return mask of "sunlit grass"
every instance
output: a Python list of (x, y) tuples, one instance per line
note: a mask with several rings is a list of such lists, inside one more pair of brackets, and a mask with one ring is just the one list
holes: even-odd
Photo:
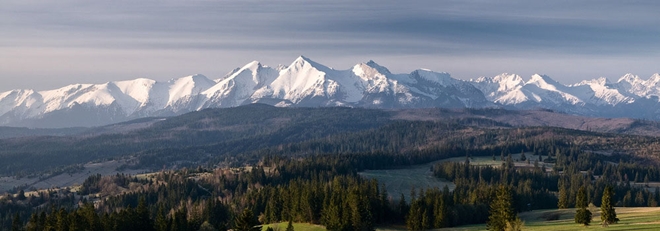
[[(295, 231), (325, 231), (326, 229), (324, 226), (306, 223), (294, 223), (292, 224), (293, 226)], [(285, 231), (288, 225), (288, 222), (283, 222), (279, 223), (275, 223), (266, 225), (263, 226), (262, 230), (266, 230), (268, 227), (272, 227), (276, 231)]]
[[(520, 218), (525, 221), (525, 230), (546, 231), (567, 230), (565, 231), (576, 230), (606, 230), (610, 231), (617, 230), (660, 230), (660, 208), (656, 207), (651, 208), (641, 207), (635, 207), (631, 208), (616, 208), (617, 216), (620, 220), (618, 224), (612, 224), (607, 227), (601, 227), (600, 212), (599, 208), (592, 208), (593, 218), (592, 222), (590, 226), (583, 226), (574, 222), (575, 209), (562, 209), (542, 210), (527, 212), (519, 214)], [(474, 225), (442, 229), (440, 230), (486, 230), (486, 224)], [(545, 220), (553, 214), (559, 214), (559, 220)]]

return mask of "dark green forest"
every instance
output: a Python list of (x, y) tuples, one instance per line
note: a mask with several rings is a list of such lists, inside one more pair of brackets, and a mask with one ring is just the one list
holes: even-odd
[[(341, 154), (337, 153), (306, 157), (265, 156), (256, 166), (244, 168), (227, 168), (207, 169), (203, 167), (155, 173), (140, 178), (126, 175), (102, 176), (98, 175), (88, 178), (77, 193), (49, 191), (36, 196), (16, 196), (2, 200), (0, 211), (7, 211), (3, 218), (4, 227), (19, 227), (26, 230), (196, 230), (209, 225), (218, 230), (236, 228), (243, 213), (248, 210), (253, 216), (248, 219), (254, 225), (284, 221), (303, 222), (323, 225), (332, 230), (372, 230), (376, 226), (404, 224), (412, 230), (446, 227), (487, 222), (489, 213), (489, 203), (493, 200), (498, 187), (505, 187), (512, 195), (512, 210), (518, 212), (529, 210), (565, 207), (575, 207), (575, 197), (580, 187), (586, 188), (589, 202), (598, 206), (605, 186), (613, 186), (616, 206), (657, 206), (657, 189), (638, 187), (619, 181), (618, 176), (626, 176), (629, 171), (657, 176), (659, 172), (652, 168), (634, 167), (624, 164), (600, 170), (589, 168), (586, 175), (577, 169), (581, 161), (600, 163), (599, 157), (586, 154), (586, 158), (572, 159), (568, 155), (563, 166), (566, 170), (561, 175), (554, 171), (544, 172), (544, 168), (520, 169), (513, 167), (511, 157), (504, 161), (501, 168), (470, 166), (464, 163), (440, 162), (431, 169), (436, 176), (451, 180), (456, 183), (456, 189), (440, 188), (415, 190), (412, 197), (401, 200), (387, 193), (379, 182), (360, 178), (356, 172), (376, 166), (392, 168), (421, 163), (447, 156), (430, 153), (408, 156), (393, 154)], [(129, 189), (119, 194), (112, 194), (114, 186)], [(597, 178), (592, 174), (601, 170), (604, 174)], [(454, 155), (465, 154), (463, 149)], [(567, 155), (560, 149), (558, 155)]]

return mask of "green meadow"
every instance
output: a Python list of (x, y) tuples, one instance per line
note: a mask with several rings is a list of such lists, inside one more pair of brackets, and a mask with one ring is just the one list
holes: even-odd
[[(609, 231), (626, 230), (660, 230), (660, 207), (638, 207), (624, 208), (616, 207), (617, 217), (621, 220), (616, 224), (612, 224), (607, 227), (602, 227), (600, 217), (600, 208), (591, 208), (593, 215), (593, 219), (590, 226), (583, 226), (574, 222), (575, 209), (562, 209), (542, 210), (520, 213), (519, 216), (525, 223), (524, 230), (541, 231), (556, 231), (560, 230), (564, 231), (579, 230), (605, 230)], [(486, 230), (486, 224), (474, 225), (440, 229), (441, 230), (463, 230), (467, 231), (478, 230)]]
[[(520, 213), (519, 216), (525, 223), (523, 230), (538, 231), (560, 231), (601, 230), (611, 231), (630, 230), (660, 230), (660, 207), (632, 207), (628, 208), (616, 207), (617, 217), (621, 220), (616, 224), (612, 224), (607, 227), (602, 227), (600, 217), (600, 208), (591, 208), (593, 215), (593, 220), (590, 226), (583, 226), (574, 222), (575, 209), (558, 209), (533, 211)], [(322, 226), (304, 223), (293, 223), (294, 231), (321, 231), (326, 229)], [(473, 225), (439, 229), (440, 230), (477, 231), (482, 230), (487, 230), (485, 224)], [(277, 231), (285, 231), (288, 223), (283, 221), (282, 223), (264, 225), (263, 230), (270, 226)], [(376, 230), (383, 231), (392, 231), (405, 230), (404, 226), (389, 226), (387, 227), (377, 227)]]
[[(311, 224), (307, 223), (295, 223), (291, 224), (293, 225), (295, 231), (324, 231), (326, 230), (324, 226)], [(266, 230), (268, 227), (272, 227), (276, 231), (285, 231), (288, 225), (288, 222), (283, 222), (279, 223), (275, 223), (262, 226), (262, 230)]]

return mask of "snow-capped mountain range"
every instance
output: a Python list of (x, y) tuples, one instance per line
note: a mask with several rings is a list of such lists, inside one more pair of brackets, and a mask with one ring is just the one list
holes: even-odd
[(631, 74), (625, 75), (614, 84), (603, 78), (567, 85), (560, 84), (547, 76), (534, 75), (527, 82), (515, 74), (504, 74), (493, 77), (483, 77), (467, 81), (452, 78), (449, 74), (420, 69), (407, 74), (393, 74), (388, 69), (373, 62), (360, 63), (347, 70), (336, 70), (301, 56), (288, 66), (269, 67), (255, 61), (232, 71), (222, 78), (213, 80), (201, 75), (188, 76), (163, 82), (143, 78), (99, 84), (75, 84), (57, 89), (44, 91), (24, 90), (13, 90), (0, 93), (0, 126), (53, 127), (95, 126), (152, 116), (170, 116), (207, 108), (232, 107), (253, 103), (263, 103), (278, 106), (339, 106), (381, 108), (458, 107), (500, 107), (518, 109), (544, 108), (581, 115), (659, 119), (660, 115), (656, 109), (660, 101), (660, 75), (656, 74), (646, 81)]
[(494, 77), (482, 77), (468, 81), (482, 91), (488, 100), (502, 107), (512, 109), (531, 109), (538, 108), (551, 109), (556, 111), (580, 115), (606, 117), (624, 117), (650, 119), (660, 119), (660, 111), (658, 111), (660, 104), (660, 74), (655, 74), (646, 81), (632, 74), (626, 74), (614, 84), (605, 78), (601, 78), (590, 80), (585, 80), (579, 83), (570, 85), (564, 85), (555, 81), (548, 76), (535, 74), (528, 81), (524, 81), (519, 75), (505, 73)]

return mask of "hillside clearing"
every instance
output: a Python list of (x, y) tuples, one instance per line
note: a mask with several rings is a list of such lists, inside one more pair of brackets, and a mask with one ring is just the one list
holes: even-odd
[(398, 200), (402, 194), (409, 200), (411, 190), (413, 187), (417, 190), (437, 187), (437, 188), (442, 189), (445, 185), (452, 191), (456, 186), (451, 182), (434, 177), (431, 171), (431, 167), (438, 161), (420, 165), (416, 165), (401, 169), (379, 170), (369, 170), (359, 173), (360, 176), (372, 179), (376, 179), (380, 184), (384, 184), (389, 195), (393, 199)]
[(119, 171), (117, 169), (128, 162), (125, 160), (112, 160), (110, 161), (92, 163), (88, 163), (84, 165), (84, 170), (79, 172), (70, 174), (68, 173), (63, 173), (41, 180), (36, 177), (31, 178), (25, 177), (21, 178), (11, 177), (0, 177), (0, 192), (5, 192), (16, 187), (21, 187), (26, 188), (26, 191), (33, 189), (44, 189), (66, 187), (78, 185), (84, 182), (89, 176), (98, 174), (105, 175), (113, 175), (119, 173), (133, 175), (147, 171), (145, 170), (139, 170), (127, 169)]

